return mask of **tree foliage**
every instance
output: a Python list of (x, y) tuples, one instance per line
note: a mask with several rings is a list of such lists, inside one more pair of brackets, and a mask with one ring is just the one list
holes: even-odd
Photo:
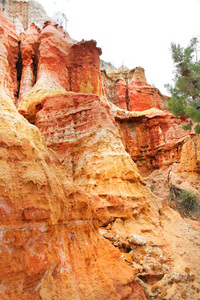
[(175, 66), (175, 71), (174, 86), (166, 85), (171, 95), (170, 101), (168, 103), (170, 109), (175, 116), (179, 116), (185, 118), (190, 118), (194, 122), (198, 124), (195, 127), (196, 132), (200, 133), (200, 125), (197, 123), (200, 123), (200, 73), (199, 46), (199, 42), (197, 38), (193, 38), (190, 42), (189, 46), (185, 48), (181, 47), (179, 43), (178, 45), (172, 42), (171, 47), (172, 56)]

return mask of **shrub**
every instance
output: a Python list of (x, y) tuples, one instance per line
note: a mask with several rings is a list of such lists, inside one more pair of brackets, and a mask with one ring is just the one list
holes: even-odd
[(180, 196), (182, 200), (182, 202), (181, 203), (184, 208), (188, 211), (194, 210), (198, 205), (197, 198), (197, 196), (193, 193), (190, 191), (185, 190), (181, 190), (180, 192)]
[(182, 125), (182, 127), (185, 131), (190, 130), (191, 130), (192, 126), (191, 128), (191, 125), (187, 124), (189, 125)]
[(198, 124), (195, 126), (195, 130), (197, 134), (198, 133), (199, 135), (200, 131), (200, 124)]

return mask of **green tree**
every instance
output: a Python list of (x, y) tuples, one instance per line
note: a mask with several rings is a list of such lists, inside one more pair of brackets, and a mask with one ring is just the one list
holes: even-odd
[[(172, 56), (175, 66), (175, 71), (174, 86), (166, 85), (171, 95), (170, 102), (169, 100), (168, 105), (172, 112), (175, 116), (179, 116), (185, 118), (190, 118), (193, 122), (197, 123), (195, 127), (196, 132), (200, 133), (200, 115), (200, 71), (199, 48), (199, 40), (196, 38), (192, 38), (188, 47), (184, 48), (180, 46), (180, 44), (177, 45), (174, 43), (171, 44), (171, 48)], [(191, 129), (191, 126), (188, 126), (184, 129)]]

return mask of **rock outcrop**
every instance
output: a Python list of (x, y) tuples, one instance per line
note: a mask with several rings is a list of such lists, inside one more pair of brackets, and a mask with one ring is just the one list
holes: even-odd
[(60, 299), (95, 299), (119, 299), (131, 296), (140, 299), (145, 299), (144, 294), (139, 286), (134, 280), (134, 272), (120, 258), (120, 252), (116, 250), (99, 235), (91, 200), (79, 187), (70, 182), (58, 159), (52, 151), (48, 150), (37, 128), (31, 125), (17, 112), (11, 99), (1, 92), (1, 124), (0, 128), (1, 144), (0, 204), (1, 226), (1, 242), (0, 246), (1, 254), (1, 299), (51, 299), (55, 298)]
[(149, 85), (146, 80), (144, 69), (140, 67), (130, 70), (123, 66), (118, 69), (113, 69), (112, 71), (108, 72), (106, 67), (102, 63), (102, 70), (101, 68), (103, 84), (105, 91), (106, 96), (108, 100), (120, 108), (131, 111), (142, 111), (150, 109), (150, 108), (167, 109), (167, 102), (168, 98), (160, 93), (158, 89), (154, 87)]
[(180, 119), (175, 118), (171, 113), (153, 108), (142, 112), (125, 112), (113, 106), (112, 110), (115, 117), (122, 141), (126, 150), (131, 156), (136, 163), (142, 175), (146, 176), (156, 169), (165, 168), (169, 167), (175, 162), (180, 162), (182, 147), (186, 140), (190, 139), (190, 135), (188, 131), (184, 131), (181, 126), (182, 123)]
[(27, 30), (31, 23), (36, 23), (42, 20), (46, 20), (50, 19), (47, 15), (44, 9), (41, 4), (37, 1), (33, 0), (2, 0), (0, 3), (0, 7), (4, 13), (12, 22), (15, 25), (16, 31), (18, 35), (25, 30)]
[[(145, 299), (144, 293), (134, 279), (134, 271), (120, 258), (121, 254), (107, 241), (99, 234), (96, 214), (90, 197), (79, 187), (71, 183), (56, 154), (48, 148), (38, 129), (27, 121), (18, 113), (13, 101), (2, 87), (0, 94), (0, 135), (1, 139), (0, 146), (0, 221), (1, 231), (0, 240), (1, 260), (0, 264), (1, 272), (0, 276), (1, 286), (0, 294), (2, 299), (104, 299)], [(9, 49), (15, 52), (18, 37), (14, 36), (11, 43), (8, 39), (7, 57), (9, 58)], [(1, 14), (0, 23), (4, 28), (4, 20), (11, 28), (11, 33), (7, 27), (8, 36), (12, 33), (12, 25)], [(7, 80), (9, 85), (10, 76), (8, 72)], [(18, 78), (12, 78), (15, 84)], [(4, 69), (0, 68), (0, 72), (3, 73)]]
[(22, 37), (21, 47), (22, 59), (22, 77), (20, 85), (20, 96), (18, 100), (18, 108), (19, 112), (28, 118), (33, 124), (35, 117), (35, 105), (37, 101), (42, 99), (46, 96), (64, 94), (68, 91), (80, 93), (84, 93), (101, 94), (101, 79), (99, 67), (100, 63), (99, 59), (100, 49), (96, 47), (96, 42), (92, 41), (82, 41), (79, 43), (71, 39), (69, 35), (63, 31), (64, 30), (52, 22), (45, 22), (41, 30), (34, 25), (32, 25), (26, 35)]
[[(1, 299), (144, 299), (148, 297), (155, 299), (198, 299), (200, 288), (199, 268), (198, 263), (200, 252), (199, 223), (182, 218), (178, 213), (171, 209), (163, 199), (162, 189), (159, 193), (151, 193), (140, 173), (150, 174), (147, 180), (157, 171), (162, 175), (166, 171), (168, 182), (179, 172), (180, 176), (190, 173), (199, 175), (199, 138), (181, 130), (181, 122), (164, 109), (165, 101), (156, 89), (152, 89), (146, 82), (143, 71), (140, 67), (130, 71), (122, 69), (120, 75), (116, 73), (109, 79), (110, 87), (106, 86), (105, 76), (101, 79), (99, 65), (101, 52), (94, 41), (75, 41), (54, 22), (40, 22), (40, 28), (31, 24), (29, 31), (20, 35), (20, 46), (12, 24), (0, 13), (1, 47), (0, 58), (2, 62), (0, 69), (1, 80), (0, 103), (0, 214), (1, 230), (0, 293)], [(191, 154), (190, 167), (187, 166), (185, 157), (190, 149), (195, 149), (195, 155)]]
[(6, 94), (10, 96), (13, 100), (14, 102), (14, 99), (17, 95), (18, 90), (17, 79), (16, 81), (17, 75), (17, 71), (16, 67), (18, 60), (18, 43), (15, 31), (15, 27), (14, 26), (0, 11), (1, 14), (0, 33), (1, 52), (0, 59), (1, 66), (0, 75), (0, 89), (5, 91)]

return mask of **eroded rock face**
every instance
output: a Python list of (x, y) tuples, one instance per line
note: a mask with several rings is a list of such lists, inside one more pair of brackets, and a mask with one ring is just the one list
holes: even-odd
[(190, 138), (189, 132), (184, 131), (181, 126), (181, 120), (176, 118), (170, 113), (156, 109), (152, 109), (142, 112), (125, 113), (113, 107), (113, 110), (120, 133), (120, 135), (126, 150), (137, 164), (140, 171), (143, 176), (146, 176), (156, 169), (162, 168), (166, 168), (176, 162), (180, 162), (182, 146), (186, 140)]
[(180, 164), (180, 169), (179, 167), (180, 172), (193, 172), (200, 173), (200, 136), (198, 135), (191, 138), (191, 139), (186, 142), (182, 148)]
[(103, 85), (107, 99), (111, 102), (118, 106), (119, 108), (124, 109), (131, 111), (142, 111), (150, 109), (150, 108), (167, 109), (167, 97), (163, 96), (155, 87), (149, 85), (146, 80), (144, 69), (140, 67), (130, 70), (128, 70), (125, 66), (121, 66), (119, 69), (107, 72), (102, 69), (102, 75)]
[(101, 89), (102, 91), (101, 83), (100, 66), (100, 62), (99, 55), (102, 55), (101, 49), (96, 47), (96, 42), (92, 40), (93, 41), (84, 41), (84, 40), (79, 43), (73, 45), (71, 49), (68, 67), (70, 75), (70, 90), (74, 92), (94, 94), (101, 95)]
[(19, 97), (17, 102), (17, 106), (18, 105), (20, 101), (31, 89), (34, 85), (36, 81), (37, 74), (38, 56), (39, 35), (39, 31), (36, 25), (35, 24), (31, 24), (31, 25), (28, 32), (26, 36), (24, 34), (22, 35), (21, 36), (20, 51), (21, 55), (20, 61), (21, 65), (21, 70), (18, 70), (21, 72), (21, 76), (19, 79), (20, 83), (19, 92)]
[(41, 102), (37, 104), (41, 109), (36, 115), (36, 124), (45, 138), (47, 145), (53, 149), (58, 155), (67, 172), (75, 183), (83, 187), (85, 191), (93, 195), (94, 197), (98, 195), (101, 198), (94, 198), (99, 220), (101, 224), (106, 224), (110, 221), (114, 220), (119, 215), (125, 219), (131, 218), (137, 215), (139, 219), (148, 213), (153, 222), (158, 222), (156, 208), (148, 200), (148, 192), (142, 179), (137, 170), (136, 166), (131, 159), (130, 155), (126, 152), (120, 139), (118, 131), (114, 124), (114, 119), (110, 112), (109, 106), (102, 103), (97, 95), (70, 93), (65, 93), (67, 94), (54, 97), (47, 97)]
[[(70, 38), (69, 35), (56, 25), (50, 22), (46, 22), (41, 31), (33, 25), (25, 37), (23, 37), (21, 49), (22, 49), (22, 78), (20, 88), (20, 97), (18, 103), (18, 108), (19, 112), (28, 118), (32, 122), (34, 122), (35, 116), (35, 103), (40, 99), (45, 98), (46, 95), (54, 95), (65, 94), (66, 91), (79, 92), (77, 93), (101, 94), (101, 80), (99, 67), (100, 61), (99, 57), (100, 49), (96, 47), (96, 42), (92, 41), (83, 41), (78, 43)], [(27, 80), (29, 81), (27, 85)]]
[[(100, 87), (99, 58), (100, 51), (94, 41), (76, 43), (54, 23), (47, 22), (39, 27), (32, 25), (28, 33), (21, 36), (20, 52), (22, 57), (22, 72), (18, 102), (18, 113), (14, 105), (14, 89), (9, 92), (9, 87), (17, 83), (15, 63), (18, 52), (16, 34), (11, 41), (8, 20), (5, 18), (5, 24), (8, 40), (3, 35), (4, 63), (2, 67), (11, 66), (0, 91), (0, 216), (1, 228), (0, 295), (3, 299), (145, 299), (145, 296), (157, 299), (179, 299), (184, 296), (190, 299), (197, 299), (200, 287), (199, 282), (199, 223), (187, 221), (171, 209), (161, 197), (151, 194), (131, 157), (141, 162), (141, 171), (152, 171), (151, 167), (170, 166), (172, 172), (166, 174), (169, 181), (174, 170), (173, 155), (177, 160), (179, 174), (187, 173), (185, 159), (188, 149), (198, 149), (196, 137), (191, 140), (187, 133), (181, 131), (179, 121), (170, 114), (154, 108), (144, 111), (132, 112), (118, 108), (106, 99)], [(127, 105), (127, 96), (123, 94), (127, 87), (127, 82), (123, 77), (118, 86), (121, 104)], [(146, 85), (145, 79), (141, 80), (141, 72), (126, 73), (137, 82), (137, 87)], [(196, 172), (199, 161), (198, 155), (191, 155), (191, 173)], [(1, 27), (4, 28), (4, 17), (0, 18)], [(38, 126), (31, 125), (23, 116)], [(183, 143), (183, 152), (179, 151)], [(163, 196), (161, 188), (159, 196)]]
[[(199, 200), (200, 198), (200, 139), (199, 135), (195, 136), (194, 134), (188, 141), (184, 143), (181, 153), (180, 162), (179, 164), (174, 164), (171, 169), (170, 178), (170, 185), (181, 190), (185, 190), (190, 191), (197, 196), (197, 200)], [(196, 214), (200, 216), (200, 211)], [(200, 206), (199, 209), (200, 210)]]
[(39, 22), (41, 20), (48, 20), (49, 18), (41, 4), (37, 1), (31, 0), (5, 0), (0, 2), (0, 7), (4, 13), (12, 22), (15, 25), (16, 31), (18, 35), (25, 30), (27, 30), (30, 24), (34, 22), (35, 23)]
[(17, 83), (17, 71), (16, 66), (18, 59), (18, 51), (19, 53), (18, 45), (18, 41), (14, 26), (10, 22), (0, 10), (0, 15), (1, 19), (0, 24), (0, 43), (1, 47), (0, 52), (1, 53), (0, 60), (1, 64), (0, 75), (0, 89), (5, 91), (7, 95), (8, 95), (14, 100), (17, 95), (18, 88)]
[[(1, 150), (0, 196), (1, 202), (0, 210), (1, 218), (1, 277), (1, 299), (36, 298), (46, 299), (56, 297), (60, 299), (68, 298), (73, 299), (102, 299), (102, 297), (113, 299), (134, 295), (140, 299), (146, 298), (141, 289), (133, 280), (133, 272), (120, 258), (120, 254), (108, 243), (100, 237), (95, 222), (95, 212), (88, 197), (81, 189), (70, 182), (57, 157), (52, 151), (48, 150), (37, 128), (31, 125), (21, 116), (17, 112), (10, 98), (1, 92), (1, 124), (0, 128), (1, 144)], [(120, 269), (120, 275), (116, 276)], [(119, 263), (115, 264), (118, 259)]]
[[(121, 253), (109, 244), (98, 232), (97, 219), (94, 207), (90, 198), (82, 189), (70, 181), (56, 154), (48, 148), (38, 129), (32, 125), (18, 113), (13, 101), (2, 87), (0, 94), (0, 185), (0, 222), (1, 232), (0, 237), (1, 267), (0, 278), (1, 287), (0, 294), (1, 299), (65, 299), (134, 299), (146, 299), (141, 287), (134, 281), (134, 272), (121, 258)], [(15, 49), (10, 42), (8, 49)]]

